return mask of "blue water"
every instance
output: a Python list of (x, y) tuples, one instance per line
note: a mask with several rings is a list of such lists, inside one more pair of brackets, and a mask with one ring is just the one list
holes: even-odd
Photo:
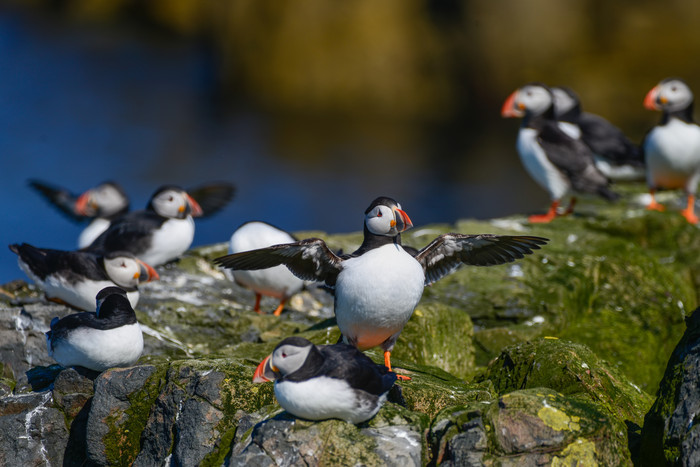
[[(70, 28), (48, 20), (32, 19), (0, 11), (0, 197), (3, 207), (0, 222), (0, 284), (24, 277), (6, 244), (24, 242), (46, 248), (73, 249), (83, 226), (70, 222), (27, 186), (27, 179), (36, 178), (80, 192), (107, 179), (120, 182), (130, 196), (133, 208), (144, 208), (152, 192), (160, 185), (173, 182), (187, 188), (212, 180), (227, 180), (237, 185), (238, 193), (230, 205), (213, 218), (198, 221), (194, 246), (227, 241), (234, 229), (246, 220), (261, 219), (292, 231), (309, 230), (344, 232), (361, 230), (364, 208), (378, 195), (389, 195), (399, 200), (417, 226), (472, 217), (483, 218), (536, 209), (547, 205), (546, 197), (524, 174), (513, 149), (517, 122), (507, 122), (475, 143), (466, 143), (467, 135), (456, 134), (453, 147), (440, 140), (440, 152), (430, 145), (430, 138), (413, 138), (414, 129), (387, 122), (377, 133), (399, 135), (397, 144), (348, 129), (330, 132), (318, 122), (276, 118), (249, 108), (217, 109), (209, 57), (191, 44), (153, 43), (128, 32), (110, 31), (98, 33)], [(491, 153), (473, 149), (480, 144)]]

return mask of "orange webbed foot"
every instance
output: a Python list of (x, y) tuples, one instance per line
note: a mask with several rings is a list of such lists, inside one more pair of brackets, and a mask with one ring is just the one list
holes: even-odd
[(653, 201), (649, 203), (646, 207), (647, 210), (651, 210), (661, 212), (665, 211), (665, 206), (664, 206), (654, 200)]
[(694, 212), (694, 210), (685, 209), (680, 212), (683, 216), (688, 222), (692, 224), (696, 224), (698, 223), (700, 219), (698, 217)]

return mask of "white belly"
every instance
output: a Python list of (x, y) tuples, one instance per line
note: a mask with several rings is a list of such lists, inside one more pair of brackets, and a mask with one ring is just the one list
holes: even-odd
[(664, 126), (655, 127), (647, 136), (644, 143), (644, 149), (647, 167), (647, 182), (652, 187), (675, 189), (682, 188), (691, 193), (695, 193), (700, 175), (700, 126), (693, 124), (688, 124), (677, 119), (673, 118)]
[(82, 249), (92, 244), (94, 240), (110, 226), (111, 221), (104, 219), (100, 218), (96, 218), (83, 230), (79, 236), (78, 243), (78, 247)]
[(139, 323), (108, 330), (99, 330), (88, 328), (79, 329), (74, 331), (66, 338), (56, 342), (53, 351), (49, 350), (49, 354), (60, 364), (65, 367), (78, 365), (98, 371), (103, 371), (113, 367), (129, 366), (135, 363), (141, 355), (143, 348), (143, 338)]
[(570, 183), (552, 163), (548, 159), (544, 151), (537, 141), (537, 134), (536, 130), (528, 128), (520, 128), (516, 146), (522, 162), (526, 170), (534, 180), (548, 192), (552, 200), (559, 200), (565, 196), (570, 190)]
[(193, 241), (195, 230), (194, 221), (190, 215), (184, 219), (170, 219), (165, 222), (160, 229), (154, 232), (151, 245), (148, 251), (138, 257), (151, 266), (157, 266), (173, 260), (181, 256), (184, 252), (188, 250)]
[[(273, 297), (280, 300), (288, 298), (300, 291), (304, 287), (304, 282), (292, 274), (286, 266), (281, 265), (271, 268), (251, 271), (239, 270), (232, 271), (233, 276), (237, 282), (259, 294)], [(286, 233), (267, 224), (256, 222), (249, 222), (235, 231), (230, 240), (229, 253), (235, 253), (268, 247), (274, 245), (294, 242), (296, 240)]]
[(276, 382), (274, 388), (277, 399), (281, 407), (298, 417), (310, 420), (321, 420), (335, 418), (354, 423), (360, 423), (373, 417), (377, 412), (386, 398), (384, 394), (374, 403), (364, 399), (358, 400), (352, 388), (344, 381), (337, 379), (325, 377), (320, 377), (304, 382), (292, 382), (288, 381)]
[(400, 332), (410, 318), (422, 295), (425, 279), (421, 265), (400, 247), (392, 244), (373, 250), (357, 258), (349, 259), (343, 262), (343, 269), (338, 276), (335, 292), (335, 314), (340, 331), (347, 339), (356, 340), (358, 348), (365, 349), (377, 346), (390, 337)]

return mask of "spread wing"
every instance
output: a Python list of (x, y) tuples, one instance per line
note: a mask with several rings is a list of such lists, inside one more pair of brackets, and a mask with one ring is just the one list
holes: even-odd
[(334, 285), (338, 274), (341, 270), (342, 259), (330, 250), (322, 239), (311, 238), (297, 242), (277, 245), (266, 248), (232, 254), (213, 259), (216, 264), (233, 270), (254, 270), (270, 268), (282, 264), (286, 265), (293, 274), (303, 280), (316, 281), (322, 281), (329, 285)]
[(30, 180), (29, 185), (45, 198), (51, 205), (59, 210), (71, 220), (77, 222), (84, 222), (90, 218), (75, 211), (75, 205), (79, 196), (65, 189), (53, 186), (37, 180)]
[(236, 191), (235, 186), (226, 182), (218, 182), (199, 186), (192, 189), (188, 189), (187, 193), (199, 204), (202, 209), (203, 213), (201, 217), (209, 217), (223, 209), (232, 199)]
[(425, 284), (429, 285), (456, 270), (463, 264), (481, 266), (491, 266), (511, 262), (533, 252), (548, 242), (548, 239), (534, 236), (506, 236), (486, 234), (476, 235), (467, 235), (455, 233), (442, 234), (420, 251), (415, 257), (421, 264), (425, 272)]

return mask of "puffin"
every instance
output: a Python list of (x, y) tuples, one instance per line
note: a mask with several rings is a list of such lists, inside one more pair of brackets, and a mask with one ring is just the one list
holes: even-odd
[(115, 251), (128, 251), (143, 261), (155, 267), (179, 258), (190, 246), (194, 238), (195, 226), (193, 217), (201, 216), (202, 210), (199, 204), (181, 187), (167, 185), (158, 189), (151, 198), (145, 210), (130, 212), (114, 220), (106, 231), (99, 235), (84, 251), (103, 253)]
[[(305, 282), (292, 274), (288, 268), (283, 265), (279, 265), (271, 268), (253, 271), (245, 270), (235, 270), (231, 271), (233, 279), (239, 285), (255, 292), (255, 300), (254, 311), (260, 314), (260, 302), (263, 295), (279, 299), (279, 304), (272, 314), (280, 316), (289, 298), (298, 293), (305, 287)], [(259, 221), (251, 221), (243, 224), (235, 230), (230, 239), (229, 253), (234, 254), (240, 252), (247, 251), (284, 243), (290, 243), (298, 241), (293, 235), (268, 223)]]
[(561, 129), (575, 139), (581, 139), (593, 152), (596, 166), (607, 177), (615, 181), (630, 181), (643, 180), (645, 174), (644, 159), (640, 146), (630, 141), (621, 130), (604, 118), (595, 114), (582, 111), (580, 100), (579, 96), (569, 87), (552, 87), (555, 117)]
[(386, 400), (387, 394), (398, 377), (384, 365), (377, 364), (355, 347), (342, 343), (318, 346), (304, 338), (293, 336), (285, 339), (278, 344), (271, 355), (267, 356), (256, 368), (253, 379), (255, 384), (274, 380), (274, 392), (281, 407), (296, 417), (311, 420), (339, 419), (356, 424), (364, 422), (374, 417)]
[[(78, 222), (89, 222), (88, 226), (80, 234), (78, 241), (78, 248), (86, 248), (103, 232), (108, 228), (114, 220), (128, 212), (130, 207), (129, 199), (122, 187), (114, 181), (106, 181), (77, 195), (66, 189), (58, 187), (39, 180), (30, 180), (29, 184), (43, 196), (55, 207), (65, 214), (72, 220)], [(202, 219), (213, 215), (225, 207), (235, 194), (235, 187), (227, 182), (211, 182), (187, 190), (188, 194), (199, 204), (202, 210)]]
[[(597, 194), (610, 201), (616, 201), (620, 196), (609, 188), (610, 182), (595, 165), (593, 154), (590, 149), (583, 141), (573, 138), (561, 129), (555, 118), (552, 91), (542, 83), (529, 83), (513, 92), (505, 101), (501, 111), (503, 117), (523, 117), (516, 145), (521, 160), (525, 168), (534, 180), (548, 192), (551, 200), (550, 208), (545, 215), (533, 215), (528, 218), (531, 223), (548, 223), (559, 215), (558, 208), (563, 198), (570, 193), (584, 193)], [(577, 199), (573, 195), (565, 214), (572, 213)]]
[(137, 305), (139, 298), (138, 284), (159, 279), (157, 272), (149, 265), (128, 252), (111, 252), (101, 255), (83, 251), (69, 251), (38, 248), (29, 244), (10, 244), (8, 248), (18, 256), (18, 265), (44, 292), (49, 300), (66, 304), (77, 309), (88, 311), (95, 311), (95, 295), (103, 288), (116, 285), (125, 290), (132, 307)]
[[(451, 233), (441, 235), (414, 255), (402, 246), (400, 233), (413, 226), (409, 216), (394, 199), (382, 196), (375, 199), (365, 211), (363, 242), (354, 253), (337, 255), (320, 238), (313, 238), (220, 257), (213, 260), (216, 264), (234, 270), (249, 270), (262, 269), (284, 264), (300, 279), (323, 282), (334, 291), (334, 311), (343, 342), (363, 350), (379, 346), (383, 349), (385, 365), (391, 370), (391, 352), (403, 328), (410, 318), (422, 295), (424, 287), (455, 271), (463, 264), (486, 266), (508, 263), (523, 257), (544, 245), (549, 239), (531, 236), (470, 235)], [(411, 379), (401, 375), (399, 379)]]
[(118, 287), (110, 286), (99, 291), (95, 298), (97, 311), (74, 313), (61, 319), (54, 317), (50, 324), (50, 330), (46, 332), (47, 353), (63, 367), (80, 366), (94, 371), (101, 372), (114, 367), (124, 367), (133, 365), (141, 355), (143, 350), (143, 339), (142, 332), (133, 309), (124, 290)]
[(694, 96), (690, 88), (681, 78), (667, 78), (660, 82), (648, 92), (644, 100), (644, 108), (663, 112), (661, 121), (646, 134), (643, 144), (647, 167), (647, 182), (652, 199), (646, 209), (664, 211), (664, 206), (655, 201), (655, 192), (660, 189), (683, 189), (687, 197), (686, 208), (680, 212), (690, 224), (698, 224), (698, 217), (695, 212), (695, 196), (700, 178), (700, 126), (694, 122), (693, 115)]

